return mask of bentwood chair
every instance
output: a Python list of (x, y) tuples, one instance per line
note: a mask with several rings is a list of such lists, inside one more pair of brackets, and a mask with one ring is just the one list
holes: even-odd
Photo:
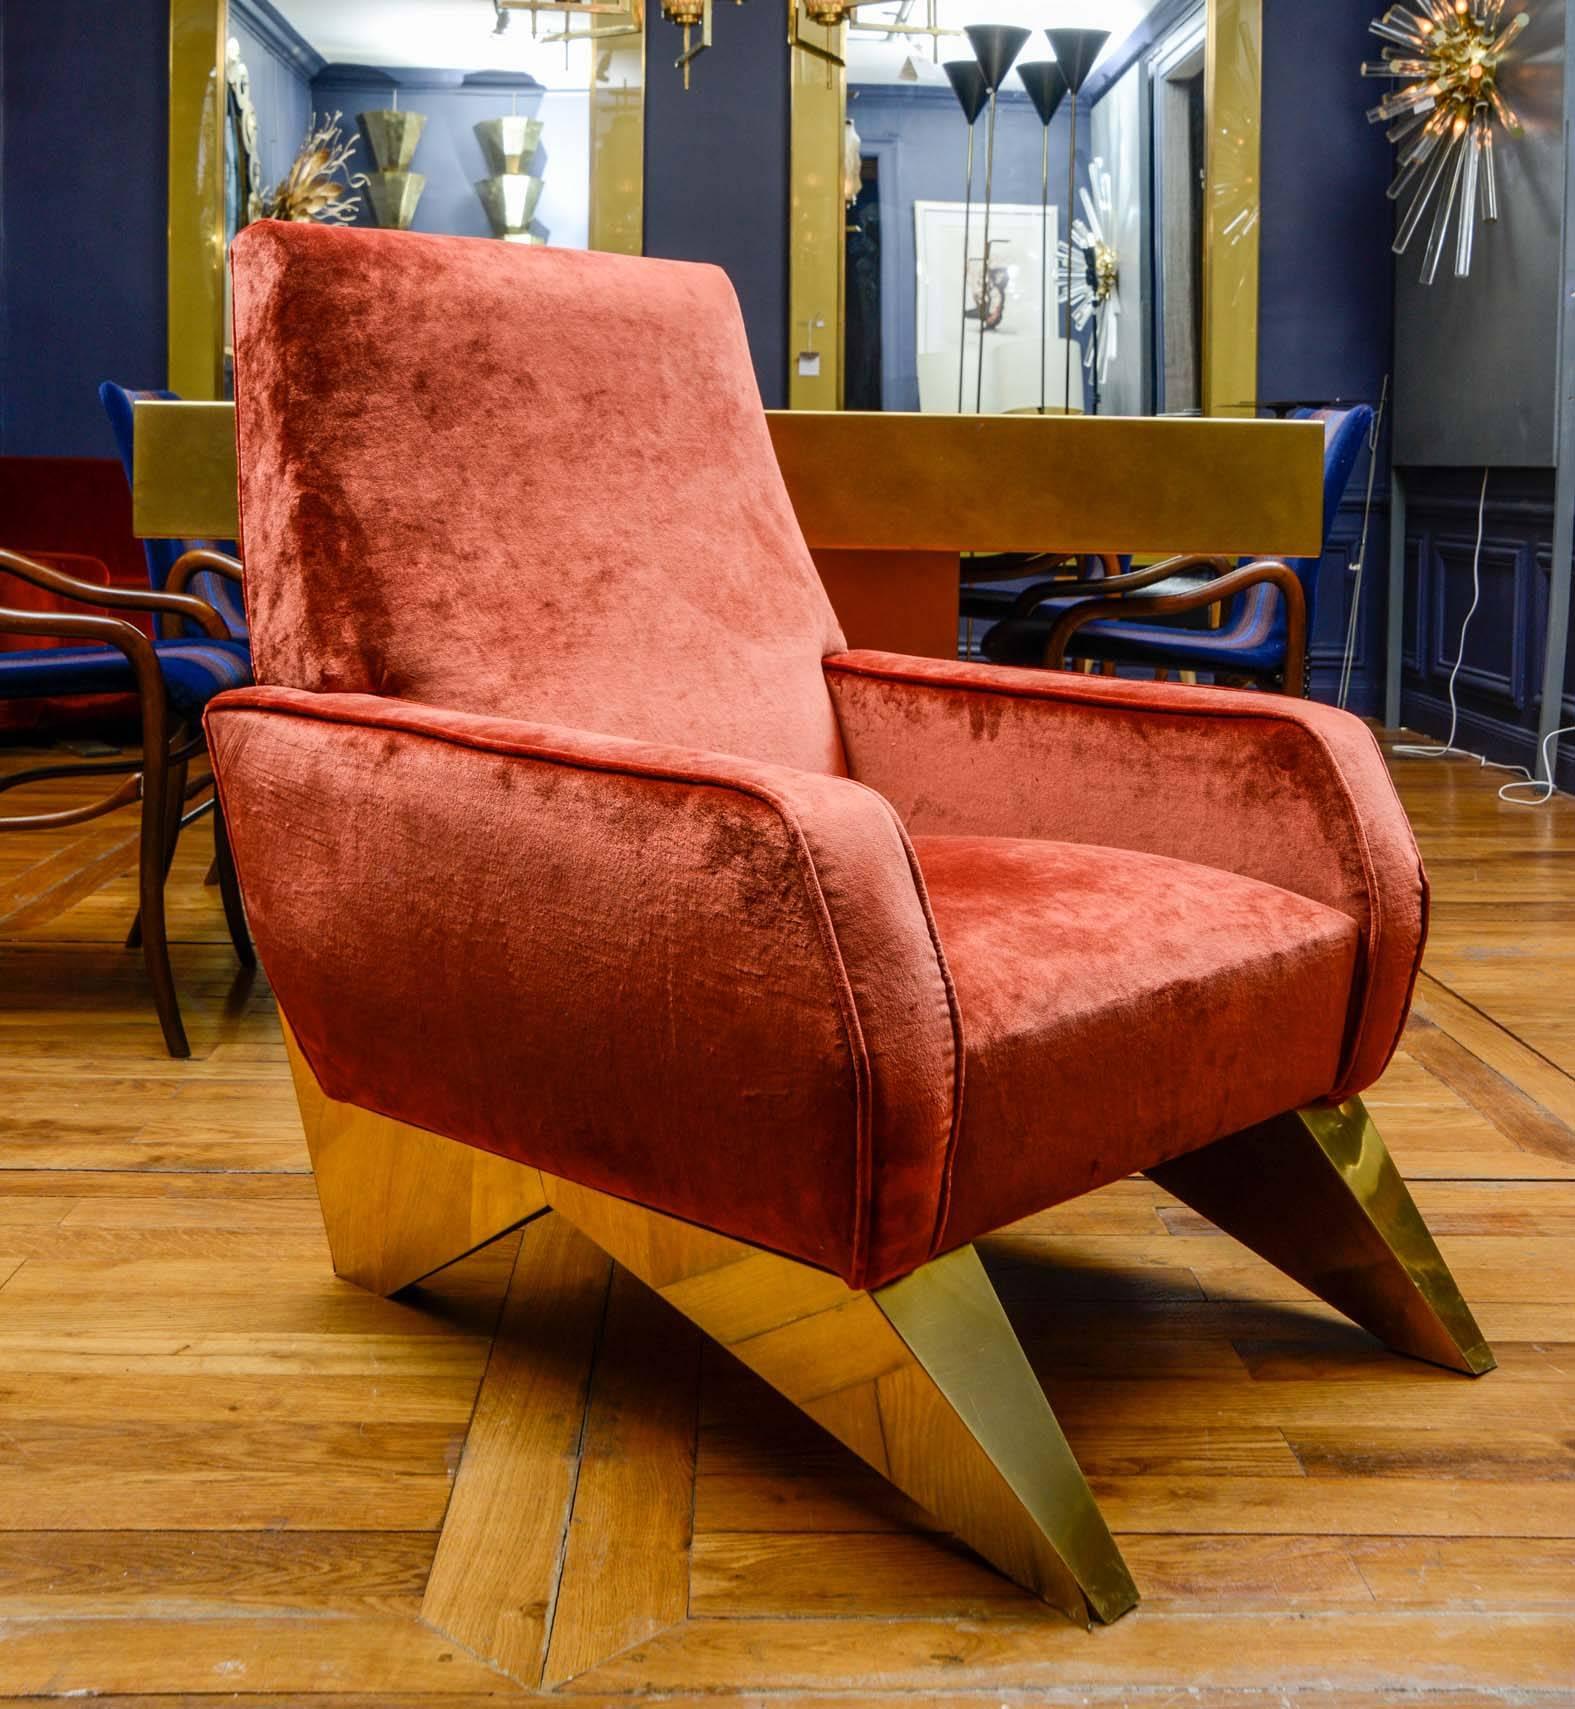
[[(1061, 668), (1068, 658), (1211, 674), (1214, 679), (1255, 683), (1301, 697), (1307, 692), (1307, 646), (1316, 619), (1320, 558), (1232, 563), (1228, 559), (1174, 558), (1147, 569), (1112, 578), (1073, 583), (1044, 581), (1017, 594), (1010, 613), (984, 637), (981, 650), (993, 663)], [(1348, 410), (1297, 410), (1295, 419), (1321, 419), (1325, 428), (1324, 539), (1326, 549), (1357, 459), (1373, 428), (1373, 410), (1365, 404)], [(1197, 615), (1217, 605), (1225, 609), (1218, 628), (1196, 628)]]
[(259, 222), (233, 247), (239, 465), (257, 686), (216, 698), (206, 719), (251, 919), (281, 1010), (336, 1269), (368, 1288), (392, 1292), (549, 1208), (572, 1222), (1010, 1576), (1079, 1618), (1115, 1619), (1137, 1599), (1131, 1579), (973, 1247), (1001, 1226), (1141, 1170), (1403, 1352), (1472, 1373), (1492, 1358), (1359, 1098), (1395, 1049), (1423, 945), (1427, 882), (1371, 732), (1335, 709), (1273, 697), (846, 651), (775, 464), (735, 297), (709, 267), (458, 239)]
[[(208, 586), (231, 586), (240, 565), (223, 554), (201, 549), (168, 566), (163, 585), (147, 591), (105, 587), (17, 553), (0, 551), (0, 587), (7, 575), (50, 599), (93, 608), (86, 611), (43, 610), (0, 601), (0, 633), (47, 643), (0, 653), (0, 699), (135, 694), (140, 719), (140, 751), (134, 757), (26, 768), (0, 777), (0, 792), (60, 779), (123, 776), (120, 785), (94, 801), (62, 809), (0, 816), (0, 831), (63, 829), (140, 801), (139, 906), (126, 946), (142, 949), (164, 1042), (171, 1057), (190, 1055), (172, 970), (165, 926), (164, 890), (181, 827), (215, 805), (216, 797), (188, 811), (187, 802), (207, 789), (207, 780), (188, 783), (189, 765), (204, 748), (201, 713), (213, 695), (250, 681), (249, 646), (207, 601), (184, 591), (195, 574), (206, 571)], [(220, 815), (215, 813), (216, 872), (231, 940), (244, 967), (253, 965), (254, 957)], [(118, 612), (142, 614), (155, 628), (151, 636)]]

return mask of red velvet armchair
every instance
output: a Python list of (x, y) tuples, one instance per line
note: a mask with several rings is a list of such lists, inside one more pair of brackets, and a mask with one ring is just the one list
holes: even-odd
[(1404, 1352), (1476, 1373), (1492, 1359), (1357, 1096), (1384, 1069), (1403, 1025), (1425, 932), (1427, 882), (1374, 741), (1353, 717), (1281, 699), (845, 651), (775, 466), (735, 299), (722, 273), (703, 267), (419, 236), (259, 224), (234, 246), (238, 422), (247, 589), (258, 686), (216, 700), (207, 723), (253, 930), (283, 1013), (337, 1270), (391, 1292), (547, 1208), (565, 1215), (1011, 1576), (1078, 1617), (1116, 1618), (1137, 1599), (1132, 1582), (972, 1248), (980, 1235), (1140, 1170)]

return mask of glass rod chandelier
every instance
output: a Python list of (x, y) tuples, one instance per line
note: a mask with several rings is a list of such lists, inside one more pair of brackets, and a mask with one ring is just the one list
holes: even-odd
[(1423, 284), (1434, 283), (1457, 211), (1454, 271), (1462, 279), (1470, 274), (1477, 218), (1493, 223), (1500, 216), (1494, 148), (1495, 123), (1518, 135), (1521, 125), (1498, 88), (1499, 71), (1511, 46), (1530, 22), (1523, 10), (1505, 23), (1506, 0), (1407, 0), (1370, 24), (1371, 32), (1386, 42), (1380, 61), (1363, 64), (1363, 76), (1396, 79), (1398, 86), (1367, 114), (1370, 122), (1390, 125), (1389, 139), (1399, 147), (1399, 170), (1388, 192), (1392, 200), (1411, 196), (1394, 240), (1394, 253), (1406, 253), (1431, 208), (1433, 216), (1422, 267)]

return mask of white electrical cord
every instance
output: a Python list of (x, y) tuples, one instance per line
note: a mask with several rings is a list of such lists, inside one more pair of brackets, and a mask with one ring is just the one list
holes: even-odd
[[(1462, 626), (1457, 657), (1449, 678), (1450, 728), (1444, 746), (1396, 745), (1393, 754), (1414, 758), (1437, 758), (1449, 755), (1477, 759), (1481, 768), (1519, 772), (1523, 780), (1503, 785), (1498, 792), (1499, 798), (1510, 805), (1533, 807), (1545, 805), (1557, 791), (1553, 776), (1552, 745), (1558, 737), (1575, 732), (1575, 725), (1552, 731), (1541, 745), (1541, 761), (1545, 779), (1540, 780), (1525, 766), (1490, 761), (1486, 757), (1455, 746), (1459, 715), (1456, 687), (1470, 625), (1480, 603), (1480, 561), (1485, 529), (1485, 513), (1489, 472), (1485, 467), (1480, 497), (1477, 530), (1472, 569), (1473, 583), (1472, 601)], [(1540, 791), (1534, 798), (1514, 792), (1528, 789)]]
[(1451, 716), (1448, 738), (1443, 746), (1399, 745), (1393, 751), (1399, 755), (1418, 758), (1435, 758), (1453, 754), (1481, 759), (1484, 765), (1491, 764), (1480, 756), (1455, 747), (1459, 716), (1457, 694), (1457, 681), (1463, 660), (1467, 634), (1480, 602), (1480, 561), (1485, 529), (1485, 513), (1489, 471), (1484, 469), (1479, 505), (1478, 522), (1472, 569), (1473, 585), (1472, 601), (1462, 626), (1457, 657), (1450, 675), (1448, 688)]

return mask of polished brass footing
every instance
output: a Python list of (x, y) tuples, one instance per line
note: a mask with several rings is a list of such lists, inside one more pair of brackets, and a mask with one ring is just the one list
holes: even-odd
[(326, 1097), (287, 1030), (286, 1039), (337, 1273), (376, 1291), (390, 1293), (550, 1206), (1016, 1582), (1081, 1623), (1114, 1620), (1134, 1606), (1138, 1594), (1056, 1420), (973, 1249), (959, 1249), (875, 1294), (851, 1289), (833, 1275)]
[(1482, 1375), (1496, 1362), (1361, 1099), (1343, 1105), (1288, 1114), (1149, 1171), (1154, 1181), (1398, 1351), (1468, 1374)]

